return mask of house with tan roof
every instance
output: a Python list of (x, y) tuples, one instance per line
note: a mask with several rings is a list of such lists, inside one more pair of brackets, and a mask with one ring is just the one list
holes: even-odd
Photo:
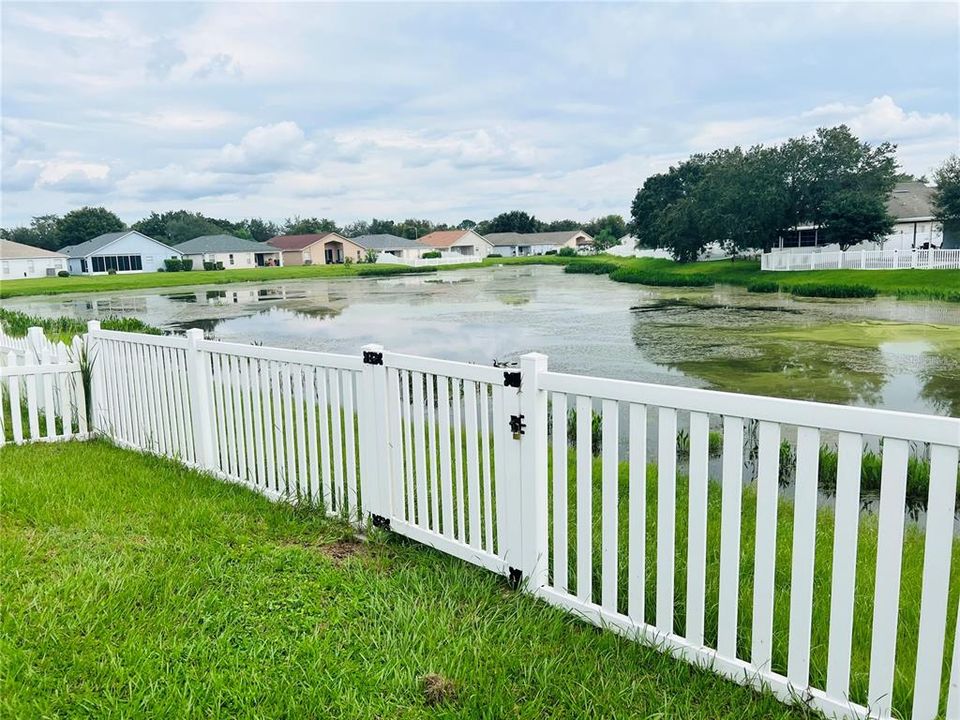
[(362, 260), (366, 254), (366, 248), (334, 232), (325, 233), (277, 236), (270, 239), (266, 242), (281, 251), (283, 265), (310, 265), (341, 264), (348, 258), (354, 262)]
[(472, 230), (449, 230), (432, 232), (420, 238), (419, 242), (445, 254), (456, 255), (479, 258), (483, 258), (493, 251), (493, 245), (486, 238)]
[(7, 240), (0, 240), (0, 279), (5, 280), (51, 276), (56, 276), (59, 272), (68, 270), (68, 259), (65, 254), (31, 246)]

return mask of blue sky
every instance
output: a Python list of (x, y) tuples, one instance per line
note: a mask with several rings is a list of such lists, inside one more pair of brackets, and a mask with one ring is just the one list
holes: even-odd
[(960, 17), (957, 3), (720, 3), (562, 4), (542, 3), (56, 4), (2, 3), (2, 225), (9, 226), (47, 212), (61, 213), (86, 204), (107, 205), (129, 223), (153, 210), (192, 208), (218, 217), (326, 216), (344, 223), (368, 217), (423, 217), (450, 223), (521, 207), (546, 219), (628, 213), (632, 195), (645, 178), (694, 152), (739, 144), (770, 142), (845, 121), (865, 140), (897, 142), (903, 169), (924, 174), (957, 149), (960, 94)]

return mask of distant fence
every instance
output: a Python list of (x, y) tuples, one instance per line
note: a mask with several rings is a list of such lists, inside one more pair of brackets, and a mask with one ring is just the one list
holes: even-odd
[(960, 269), (960, 249), (906, 250), (908, 251), (893, 250), (855, 250), (824, 252), (801, 252), (775, 251), (761, 254), (761, 269), (767, 271), (787, 271), (837, 269), (888, 270), (895, 269)]
[(404, 265), (410, 267), (428, 267), (480, 262), (484, 259), (478, 255), (469, 256), (465, 255), (452, 256), (436, 258), (401, 258), (388, 253), (378, 253), (377, 258), (377, 264), (395, 264)]
[[(276, 498), (312, 503), (359, 523), (367, 521), (508, 577), (523, 589), (594, 624), (653, 645), (744, 684), (767, 688), (786, 701), (806, 703), (832, 717), (855, 718), (912, 714), (893, 695), (895, 677), (908, 678), (913, 718), (960, 717), (960, 625), (951, 620), (957, 600), (950, 581), (960, 449), (960, 420), (571, 375), (549, 371), (545, 355), (524, 354), (518, 368), (489, 367), (392, 353), (370, 344), (358, 357), (207, 341), (199, 330), (166, 337), (106, 331), (91, 323), (86, 340), (90, 357), (93, 428), (125, 446), (164, 455)], [(905, 542), (905, 496), (911, 456), (919, 447), (929, 462), (927, 513), (923, 532), (922, 578), (916, 592), (900, 594)], [(868, 448), (881, 448), (882, 478), (870, 577), (858, 565), (861, 469)], [(836, 501), (831, 536), (822, 537), (818, 520), (818, 465), (824, 440), (836, 441)], [(711, 493), (708, 475), (710, 448), (719, 445), (720, 490)], [(901, 628), (905, 617), (919, 624), (904, 667)], [(784, 466), (795, 468), (789, 505), (779, 485)], [(752, 463), (757, 477), (748, 502), (743, 472)], [(777, 566), (783, 532), (791, 550)], [(825, 670), (810, 670), (813, 656), (823, 659)], [(677, 459), (685, 452), (687, 478), (682, 477)], [(778, 513), (789, 514), (790, 524), (778, 524)], [(861, 625), (864, 608), (873, 622)]]

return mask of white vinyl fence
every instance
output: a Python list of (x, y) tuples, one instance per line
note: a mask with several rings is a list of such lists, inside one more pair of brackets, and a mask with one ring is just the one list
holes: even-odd
[[(525, 354), (518, 368), (489, 367), (391, 353), (371, 344), (357, 357), (207, 341), (197, 329), (180, 338), (103, 331), (93, 322), (86, 337), (92, 364), (92, 416), (95, 430), (126, 446), (167, 456), (276, 498), (314, 503), (335, 514), (380, 526), (508, 577), (521, 588), (596, 625), (644, 642), (747, 685), (768, 688), (785, 701), (804, 702), (830, 716), (847, 718), (909, 716), (919, 720), (960, 717), (960, 637), (956, 618), (957, 590), (951, 583), (960, 439), (960, 420), (562, 374), (549, 371), (545, 355)], [(831, 533), (824, 538), (818, 516), (818, 473), (822, 442), (837, 447), (837, 486)], [(929, 460), (928, 508), (923, 527), (906, 528), (907, 466), (917, 454)], [(876, 517), (861, 516), (861, 464), (879, 447), (883, 478)], [(923, 540), (922, 567), (903, 566), (904, 547)], [(857, 548), (863, 523), (876, 523), (876, 547)], [(899, 593), (903, 576), (912, 577), (923, 592)], [(713, 452), (719, 453), (719, 485), (709, 480)], [(909, 647), (899, 635), (903, 625), (917, 629)], [(780, 487), (786, 464), (795, 480), (789, 490)]]
[(71, 347), (48, 341), (39, 328), (32, 328), (27, 338), (12, 338), (0, 330), (0, 447), (8, 442), (20, 443), (39, 441), (52, 441), (75, 438), (82, 439), (88, 437), (87, 410), (80, 360), (84, 355), (83, 338), (76, 337)]
[(404, 265), (410, 267), (427, 267), (482, 262), (483, 258), (478, 255), (474, 256), (462, 255), (447, 255), (437, 258), (401, 258), (388, 253), (382, 252), (377, 255), (377, 264), (383, 264)]
[(902, 269), (960, 269), (960, 249), (904, 250), (890, 249), (892, 250), (856, 250), (821, 252), (803, 252), (775, 251), (761, 254), (761, 269), (767, 271), (788, 271), (834, 269), (854, 269), (877, 270)]

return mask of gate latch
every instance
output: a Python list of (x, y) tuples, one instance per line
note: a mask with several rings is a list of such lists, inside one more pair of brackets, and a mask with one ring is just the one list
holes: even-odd
[(504, 387), (510, 387), (521, 388), (521, 371), (504, 371)]
[(363, 364), (379, 365), (383, 365), (383, 356), (382, 352), (368, 351), (363, 351)]
[(525, 433), (526, 423), (523, 423), (524, 415), (520, 414), (510, 416), (509, 424), (510, 430), (514, 437), (514, 439), (519, 439), (519, 437)]

